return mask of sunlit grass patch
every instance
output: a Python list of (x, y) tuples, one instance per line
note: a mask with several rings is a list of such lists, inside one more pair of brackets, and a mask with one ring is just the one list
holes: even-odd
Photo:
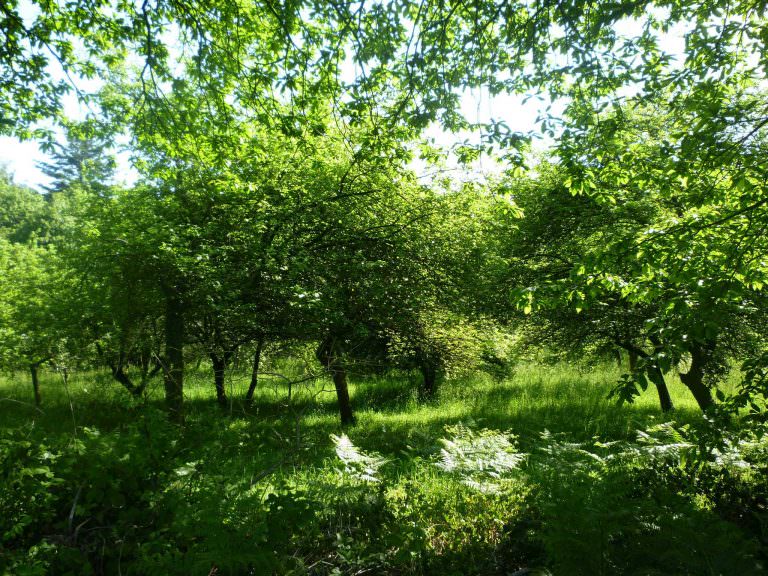
[[(17, 493), (47, 494), (46, 514), (59, 515), (56, 550), (66, 541), (71, 503), (80, 489), (73, 524), (101, 516), (122, 529), (117, 535), (95, 523), (94, 540), (124, 539), (122, 563), (139, 571), (172, 574), (207, 572), (215, 565), (223, 574), (276, 573), (313, 574), (434, 574), (503, 574), (540, 569), (558, 574), (619, 573), (630, 565), (658, 571), (658, 562), (639, 553), (668, 537), (676, 546), (664, 551), (664, 561), (683, 574), (685, 564), (735, 565), (746, 575), (754, 568), (759, 548), (742, 521), (723, 520), (751, 502), (752, 490), (762, 490), (768, 449), (758, 440), (733, 439), (704, 466), (687, 464), (696, 446), (693, 425), (703, 422), (694, 404), (670, 374), (668, 380), (678, 410), (663, 416), (650, 389), (632, 405), (619, 406), (606, 398), (620, 372), (615, 366), (519, 365), (513, 377), (501, 382), (481, 374), (445, 381), (436, 400), (419, 404), (415, 390), (418, 380), (409, 374), (351, 378), (350, 387), (358, 424), (341, 429), (332, 383), (325, 377), (288, 388), (285, 379), (264, 377), (251, 408), (242, 402), (248, 377), (234, 374), (227, 381), (230, 404), (223, 409), (216, 403), (211, 370), (204, 364), (188, 373), (186, 425), (169, 424), (163, 412), (161, 381), (155, 382), (144, 398), (133, 399), (104, 372), (71, 374), (65, 386), (60, 374), (44, 373), (42, 409), (35, 409), (24, 373), (0, 381), (0, 414), (0, 438), (14, 438), (0, 449), (25, 441), (28, 448), (1, 462)], [(23, 518), (24, 507), (0, 496), (7, 518)], [(134, 516), (151, 518), (157, 532), (146, 533)], [(23, 469), (40, 471), (41, 477), (22, 475)], [(704, 551), (707, 534), (718, 541)], [(39, 480), (51, 474), (54, 489)]]

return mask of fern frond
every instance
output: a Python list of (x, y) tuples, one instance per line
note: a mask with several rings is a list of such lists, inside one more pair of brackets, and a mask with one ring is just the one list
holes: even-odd
[(345, 433), (340, 436), (331, 434), (331, 438), (335, 446), (336, 455), (344, 465), (344, 473), (355, 479), (367, 482), (379, 482), (378, 474), (381, 467), (388, 461), (379, 455), (372, 455), (364, 453), (357, 447), (352, 442)]

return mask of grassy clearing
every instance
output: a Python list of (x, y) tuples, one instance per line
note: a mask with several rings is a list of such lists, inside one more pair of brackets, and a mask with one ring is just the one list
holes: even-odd
[[(395, 438), (397, 428), (442, 427), (447, 424), (468, 420), (492, 428), (512, 428), (521, 433), (541, 431), (545, 428), (573, 434), (580, 438), (602, 435), (616, 437), (633, 433), (637, 425), (661, 417), (655, 392), (649, 389), (631, 406), (618, 406), (606, 397), (622, 371), (610, 364), (585, 369), (565, 364), (549, 366), (527, 364), (519, 367), (512, 379), (498, 382), (483, 373), (448, 381), (441, 388), (439, 402), (421, 405), (416, 400), (417, 375), (404, 374), (382, 377), (350, 377), (350, 392), (358, 418), (357, 434), (364, 429), (390, 425)], [(11, 427), (30, 421), (64, 432), (74, 416), (77, 425), (109, 427), (123, 421), (119, 413), (136, 406), (107, 372), (73, 373), (66, 387), (60, 374), (45, 371), (40, 378), (44, 397), (43, 414), (34, 411), (31, 389), (26, 373), (0, 377), (2, 427)], [(302, 412), (302, 425), (338, 430), (334, 386), (327, 380), (295, 387), (289, 400), (287, 385), (277, 378), (264, 378), (258, 390), (249, 417), (275, 419)], [(191, 371), (186, 381), (186, 397), (189, 416), (194, 420), (199, 412), (211, 408), (214, 400), (212, 376), (204, 364), (199, 370)], [(668, 375), (670, 390), (676, 409), (675, 420), (686, 420), (699, 414), (691, 395), (674, 375)], [(231, 415), (239, 417), (245, 415), (240, 401), (248, 385), (246, 374), (229, 374), (228, 393), (232, 400)], [(157, 378), (148, 389), (146, 402), (160, 406), (162, 401), (162, 383)]]
[[(65, 387), (60, 375), (45, 374), (43, 413), (33, 409), (30, 386), (22, 376), (0, 381), (0, 434), (18, 443), (23, 438), (30, 444), (22, 452), (6, 449), (1, 470), (14, 481), (0, 501), (7, 515), (0, 567), (13, 574), (23, 566), (39, 567), (38, 573), (63, 573), (72, 566), (88, 565), (96, 573), (150, 574), (365, 574), (507, 574), (522, 570), (568, 574), (758, 574), (764, 557), (766, 516), (760, 504), (765, 482), (759, 460), (741, 472), (721, 467), (690, 469), (677, 452), (662, 460), (634, 442), (638, 432), (670, 419), (658, 412), (656, 395), (650, 390), (631, 406), (617, 406), (605, 398), (620, 372), (612, 365), (585, 369), (562, 364), (549, 367), (522, 365), (511, 379), (499, 383), (482, 374), (446, 382), (436, 403), (417, 404), (415, 377), (408, 374), (351, 379), (351, 392), (359, 423), (345, 432), (362, 463), (343, 465), (330, 435), (341, 435), (332, 384), (322, 381), (289, 390), (282, 382), (264, 380), (250, 412), (240, 404), (247, 378), (234, 375), (229, 379), (231, 406), (225, 415), (215, 403), (212, 377), (202, 369), (187, 379), (187, 424), (183, 430), (168, 424), (162, 414), (159, 383), (143, 401), (133, 400), (105, 374), (74, 374)], [(490, 435), (491, 447), (463, 471), (440, 468), (441, 459), (457, 457), (440, 449), (480, 446), (482, 433)], [(677, 429), (700, 421), (694, 401), (675, 379), (669, 378), (676, 410), (671, 419)], [(383, 460), (367, 482), (359, 470), (366, 456)], [(514, 469), (503, 468), (496, 456), (505, 453), (522, 454)], [(647, 546), (662, 546), (663, 551), (649, 557)], [(13, 518), (22, 527), (9, 537)], [(659, 445), (675, 444), (660, 436)]]

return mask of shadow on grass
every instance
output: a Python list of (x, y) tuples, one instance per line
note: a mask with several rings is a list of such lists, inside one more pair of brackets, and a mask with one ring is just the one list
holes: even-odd
[[(233, 552), (211, 538), (225, 529), (219, 518), (245, 517), (232, 534), (246, 549), (249, 523), (265, 522), (260, 494), (294, 485), (313, 495), (306, 516), (291, 507), (295, 500), (289, 488), (268, 526), (287, 526), (289, 535), (266, 543), (268, 547), (306, 534), (305, 549), (319, 548), (315, 533), (325, 538), (321, 557), (340, 562), (345, 550), (358, 550), (360, 558), (376, 563), (380, 555), (401, 549), (408, 554), (399, 573), (508, 574), (540, 561), (560, 568), (560, 574), (607, 574), (606, 564), (638, 573), (707, 573), (684, 570), (698, 561), (718, 566), (755, 553), (752, 546), (734, 527), (722, 523), (715, 512), (703, 509), (692, 499), (656, 490), (654, 474), (598, 477), (544, 470), (529, 484), (539, 500), (530, 503), (517, 493), (497, 497), (474, 492), (455, 478), (437, 474), (430, 458), (438, 451), (447, 426), (463, 423), (472, 427), (508, 430), (519, 436), (519, 450), (531, 453), (544, 428), (578, 442), (598, 436), (605, 440), (633, 438), (637, 427), (669, 419), (650, 404), (620, 407), (605, 400), (608, 378), (542, 371), (540, 379), (531, 371), (499, 384), (480, 377), (446, 382), (437, 401), (420, 405), (414, 400), (419, 378), (406, 375), (355, 379), (351, 384), (358, 424), (345, 430), (355, 445), (366, 452), (377, 452), (390, 460), (380, 489), (359, 488), (359, 497), (350, 496), (339, 484), (331, 434), (341, 433), (335, 395), (329, 382), (293, 389), (290, 401), (285, 386), (264, 384), (250, 409), (235, 395), (226, 410), (217, 405), (210, 380), (197, 375), (190, 379), (186, 426), (177, 428), (166, 422), (160, 386), (154, 382), (148, 398), (133, 399), (106, 374), (81, 375), (66, 386), (49, 374), (43, 381), (44, 401), (42, 414), (33, 407), (31, 389), (24, 380), (0, 383), (0, 432), (16, 427), (47, 444), (65, 444), (76, 430), (85, 438), (84, 426), (98, 429), (78, 464), (67, 472), (60, 522), (66, 526), (76, 486), (84, 486), (83, 495), (99, 513), (122, 514), (123, 507), (99, 496), (105, 477), (118, 497), (143, 498), (147, 469), (160, 468), (163, 476), (150, 492), (168, 507), (162, 539), (177, 538), (177, 544), (193, 547), (205, 561), (210, 547), (221, 546), (205, 569)], [(237, 500), (263, 480), (263, 490), (249, 500)], [(697, 414), (686, 409), (673, 415), (678, 421), (697, 418)], [(145, 468), (125, 457), (143, 456)], [(313, 532), (319, 513), (327, 517)], [(121, 481), (135, 479), (134, 489)], [(750, 573), (746, 562), (739, 573)]]
[[(555, 381), (514, 379), (500, 383), (468, 378), (445, 383), (438, 400), (423, 404), (416, 403), (417, 377), (409, 375), (361, 378), (351, 384), (353, 406), (358, 416), (358, 425), (348, 431), (362, 440), (374, 437), (378, 452), (393, 453), (403, 449), (418, 436), (441, 437), (445, 426), (461, 422), (482, 428), (507, 429), (522, 437), (537, 435), (546, 429), (556, 433), (567, 433), (577, 441), (599, 436), (605, 439), (625, 439), (634, 436), (636, 428), (671, 419), (683, 423), (700, 417), (696, 411), (683, 409), (666, 416), (649, 405), (619, 406), (605, 398), (609, 387), (594, 384), (588, 377), (573, 377), (566, 383), (564, 379)], [(135, 399), (104, 373), (92, 373), (71, 379), (67, 387), (52, 373), (43, 378), (43, 405), (39, 410), (33, 404), (31, 386), (20, 380), (6, 381), (0, 389), (0, 428), (13, 428), (33, 423), (53, 432), (71, 433), (74, 427), (92, 427), (107, 431), (132, 422), (143, 410), (164, 408), (157, 381), (150, 388), (151, 396)], [(252, 406), (246, 406), (241, 396), (232, 396), (226, 409), (218, 406), (213, 395), (213, 385), (198, 377), (192, 384), (185, 408), (189, 425), (198, 423), (213, 427), (226, 426), (231, 419), (247, 420), (256, 427), (272, 428), (279, 434), (295, 433), (297, 423), (301, 432), (316, 437), (340, 432), (335, 392), (329, 382), (296, 388), (289, 399), (287, 387), (262, 384)]]

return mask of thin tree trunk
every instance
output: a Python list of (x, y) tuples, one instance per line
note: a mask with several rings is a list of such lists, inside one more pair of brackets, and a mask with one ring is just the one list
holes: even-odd
[(662, 371), (656, 366), (649, 367), (649, 377), (656, 387), (662, 412), (668, 412), (674, 409), (674, 406)]
[(170, 292), (166, 297), (165, 325), (166, 355), (166, 364), (164, 372), (165, 402), (171, 419), (178, 422), (182, 422), (184, 417), (183, 410), (183, 386), (184, 366), (183, 347), (185, 335), (183, 308), (179, 296), (174, 292)]
[(437, 391), (437, 383), (438, 373), (437, 366), (433, 358), (428, 355), (419, 347), (416, 351), (416, 358), (418, 366), (423, 378), (421, 386), (419, 390), (419, 400), (426, 401), (433, 399), (436, 395)]
[(325, 366), (331, 375), (336, 391), (342, 426), (351, 425), (355, 423), (355, 419), (352, 408), (348, 389), (347, 376), (346, 370), (341, 359), (337, 344), (334, 337), (328, 337), (321, 343), (316, 352), (316, 356), (321, 363)]
[(226, 407), (228, 402), (225, 387), (225, 374), (227, 362), (225, 357), (220, 357), (213, 352), (209, 355), (212, 362), (214, 374), (214, 379), (217, 401), (221, 407)]
[[(658, 365), (654, 364), (649, 367), (649, 377), (656, 387), (659, 397), (662, 412), (666, 412), (670, 411), (674, 408), (662, 370)], [(651, 338), (652, 342), (654, 345), (655, 354), (658, 356), (663, 350), (660, 341), (655, 338)]]
[[(663, 373), (657, 365), (648, 363), (645, 367), (649, 378), (654, 385), (656, 387), (662, 412), (668, 412), (674, 409), (674, 407)], [(619, 345), (628, 351), (630, 368), (632, 372), (636, 371), (638, 359), (642, 357), (648, 362), (651, 359), (649, 354), (642, 349), (630, 343), (620, 343)]]
[(41, 402), (41, 397), (39, 384), (38, 371), (39, 363), (33, 363), (29, 365), (34, 395), (35, 405), (40, 408)]
[(346, 370), (341, 362), (335, 362), (330, 369), (337, 395), (342, 425), (351, 425), (355, 423), (355, 418), (352, 410), (348, 387)]
[(246, 405), (250, 406), (253, 401), (253, 397), (258, 384), (259, 366), (264, 344), (264, 338), (260, 337), (257, 341), (257, 346), (254, 354), (252, 371), (250, 383), (245, 399)]
[(419, 365), (423, 377), (422, 386), (419, 391), (420, 399), (424, 401), (434, 399), (437, 385), (436, 382), (437, 377), (435, 368), (430, 362), (425, 361)]

